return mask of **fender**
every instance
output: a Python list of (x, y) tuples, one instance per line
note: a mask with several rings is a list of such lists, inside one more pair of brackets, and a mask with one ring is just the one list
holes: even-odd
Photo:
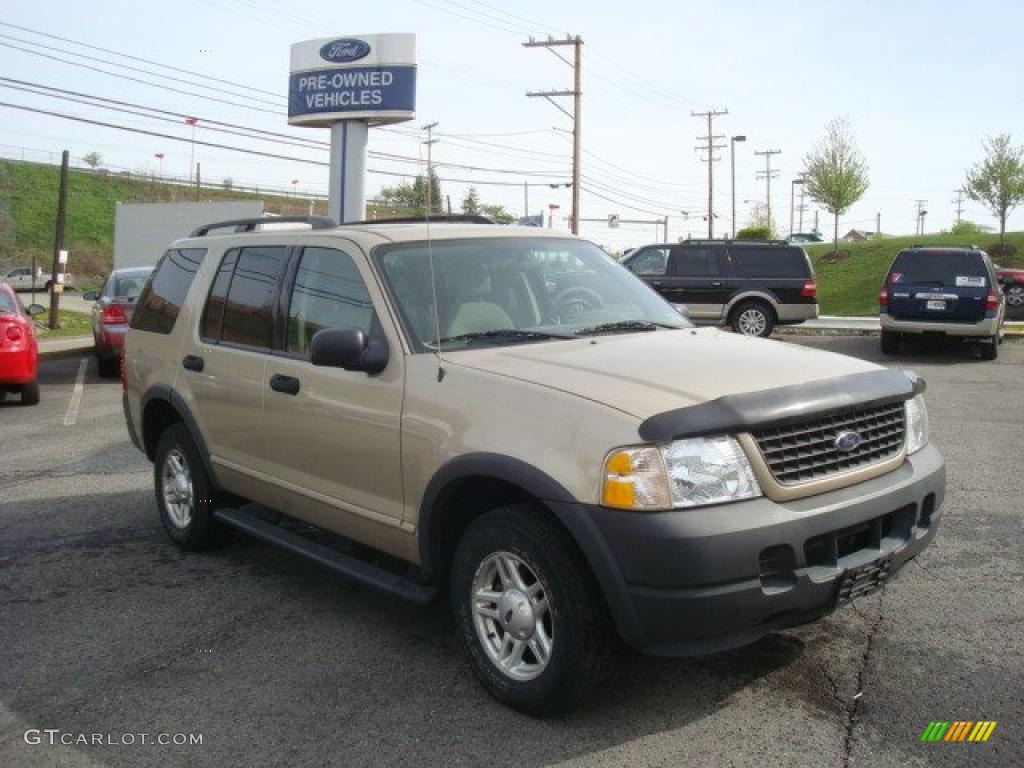
[(578, 501), (567, 489), (540, 469), (523, 461), (499, 454), (487, 453), (473, 453), (457, 457), (444, 464), (435, 474), (428, 485), (421, 502), (418, 530), (421, 565), (425, 574), (431, 576), (437, 572), (437, 553), (433, 539), (435, 504), (447, 486), (461, 479), (471, 477), (485, 477), (504, 481), (521, 489), (544, 503), (561, 522), (579, 547), (598, 583), (620, 632), (627, 639), (640, 637), (640, 625), (628, 595), (626, 584), (613, 554), (590, 515), (587, 505)]
[(731, 300), (724, 306), (722, 315), (723, 321), (727, 321), (734, 307), (738, 304), (743, 301), (754, 299), (759, 299), (765, 301), (770, 304), (777, 317), (778, 313), (778, 306), (779, 302), (777, 298), (771, 294), (763, 291), (746, 291), (730, 299)]
[[(142, 416), (141, 430), (144, 446), (146, 442), (145, 427), (145, 414), (149, 403), (155, 400), (167, 402), (179, 416), (189, 432), (199, 452), (208, 478), (216, 485), (216, 476), (209, 458), (209, 452), (202, 434), (194, 417), (184, 400), (173, 388), (165, 384), (154, 384), (145, 394), (142, 399), (140, 412)], [(147, 450), (147, 455), (152, 462), (153, 458)]]

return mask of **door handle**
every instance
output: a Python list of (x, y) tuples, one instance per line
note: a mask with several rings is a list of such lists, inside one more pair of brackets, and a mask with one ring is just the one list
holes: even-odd
[(665, 282), (661, 281), (651, 281), (651, 283), (650, 283), (652, 287), (663, 287)]
[(723, 283), (721, 282), (723, 281), (712, 281), (711, 284), (712, 287), (721, 287)]
[(202, 371), (204, 367), (204, 359), (201, 357), (193, 355), (187, 355), (183, 358), (182, 363), (183, 367), (187, 370), (198, 372)]
[(294, 377), (276, 374), (270, 378), (270, 388), (277, 392), (292, 395), (297, 395), (300, 389), (300, 380)]

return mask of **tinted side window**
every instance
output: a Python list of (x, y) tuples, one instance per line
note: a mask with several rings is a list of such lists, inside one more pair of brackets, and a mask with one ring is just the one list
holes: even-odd
[(226, 252), (212, 284), (210, 292), (204, 311), (201, 324), (201, 335), (204, 339), (219, 340), (221, 336), (225, 302), (228, 290), (237, 260), (238, 249), (233, 249)]
[(288, 249), (282, 246), (266, 247), (265, 246), (242, 248), (238, 253), (236, 266), (228, 288), (223, 314), (221, 340), (239, 344), (268, 348), (272, 347), (273, 319), (273, 303), (277, 287), (282, 276)]
[(303, 252), (296, 275), (289, 306), (287, 348), (289, 352), (308, 353), (313, 336), (320, 330), (328, 328), (358, 329), (369, 334), (373, 312), (373, 305), (364, 281), (351, 257), (342, 251), (328, 248), (306, 247)]
[(131, 322), (131, 328), (140, 330), (165, 334), (170, 334), (185, 298), (199, 268), (207, 252), (205, 248), (177, 249), (168, 251), (161, 260), (139, 298)]
[(683, 247), (676, 251), (674, 262), (674, 275), (682, 277), (718, 277), (721, 273), (718, 249), (707, 247)]
[(636, 275), (661, 276), (666, 275), (669, 253), (669, 247), (645, 248), (627, 262), (627, 268)]
[(730, 253), (737, 276), (748, 278), (789, 278), (804, 279), (810, 277), (806, 260), (803, 251), (798, 248), (746, 246), (739, 245), (730, 248)]

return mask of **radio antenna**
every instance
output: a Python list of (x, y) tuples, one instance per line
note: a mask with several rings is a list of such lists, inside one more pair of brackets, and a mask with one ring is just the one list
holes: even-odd
[(441, 332), (435, 267), (432, 249), (431, 223), (432, 191), (433, 174), (431, 146), (438, 141), (433, 138), (433, 129), (439, 124), (435, 122), (422, 127), (427, 131), (427, 141), (421, 142), (427, 146), (427, 173), (425, 181), (425, 217), (428, 257), (432, 298), (435, 339), (434, 347), (438, 365), (437, 380), (440, 384), (445, 375), (445, 371), (441, 345)]

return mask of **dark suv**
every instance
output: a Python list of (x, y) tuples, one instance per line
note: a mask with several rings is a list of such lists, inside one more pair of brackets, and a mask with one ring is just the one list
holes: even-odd
[(692, 321), (704, 324), (728, 324), (739, 334), (769, 337), (777, 324), (795, 324), (818, 316), (817, 287), (811, 263), (802, 248), (782, 242), (755, 242), (720, 240), (689, 240), (678, 244), (665, 244), (640, 247), (622, 262), (627, 268), (654, 288), (670, 302), (685, 305)]
[(1006, 298), (1000, 290), (995, 268), (987, 254), (976, 248), (933, 248), (911, 247), (900, 252), (890, 267), (879, 294), (881, 345), (884, 353), (893, 354), (899, 351), (901, 340), (909, 335), (957, 336), (981, 342), (982, 357), (989, 360), (997, 358), (1001, 327), (1005, 314)]

